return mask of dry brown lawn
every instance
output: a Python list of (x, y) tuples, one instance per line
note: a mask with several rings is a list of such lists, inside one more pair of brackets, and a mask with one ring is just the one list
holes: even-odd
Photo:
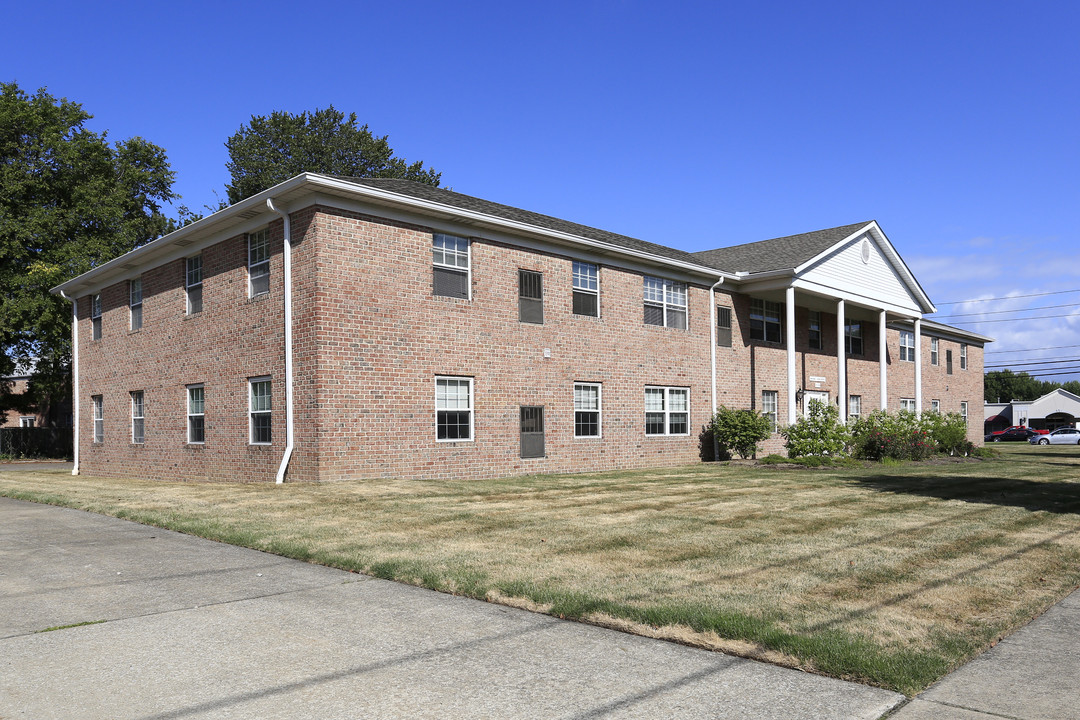
[(914, 693), (1038, 614), (1080, 584), (1080, 448), (1038, 447), (1003, 447), (1001, 459), (825, 469), (703, 465), (664, 470), (458, 482), (386, 480), (310, 485), (168, 483), (0, 469), (0, 494), (99, 512), (352, 570), (750, 656)]

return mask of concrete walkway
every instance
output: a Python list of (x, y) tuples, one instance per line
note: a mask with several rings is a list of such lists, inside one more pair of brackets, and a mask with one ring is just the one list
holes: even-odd
[[(689, 718), (876, 719), (901, 704), (904, 697), (886, 691), (325, 568), (93, 514), (0, 498), (0, 718), (137, 718), (159, 720), (185, 718)], [(42, 632), (75, 623), (96, 623)]]

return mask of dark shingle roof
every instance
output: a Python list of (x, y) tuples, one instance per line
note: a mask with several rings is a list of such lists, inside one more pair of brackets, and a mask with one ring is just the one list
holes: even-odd
[(828, 249), (870, 223), (860, 223), (723, 248), (691, 253), (697, 262), (732, 272), (761, 272), (794, 269)]
[(546, 229), (578, 236), (632, 250), (692, 264), (713, 266), (693, 254), (661, 245), (567, 221), (557, 218), (489, 201), (452, 191), (402, 179), (338, 177), (338, 179), (357, 184), (401, 194), (414, 198), (443, 204), (465, 210), (482, 213), (503, 219), (524, 223)]

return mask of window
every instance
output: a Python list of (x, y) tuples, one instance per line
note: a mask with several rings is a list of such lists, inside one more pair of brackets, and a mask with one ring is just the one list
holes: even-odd
[(574, 399), (575, 421), (574, 436), (578, 438), (593, 437), (601, 437), (601, 385), (592, 383), (574, 383)]
[(32, 416), (21, 416), (19, 419), (19, 427), (27, 428), (31, 428), (35, 427), (36, 423), (36, 418)]
[(543, 275), (539, 272), (524, 270), (519, 270), (519, 322), (543, 324)]
[(732, 347), (732, 311), (730, 307), (716, 307), (717, 315), (717, 345), (723, 347)]
[(545, 457), (545, 439), (544, 406), (520, 406), (520, 458), (532, 458)]
[(861, 395), (850, 395), (849, 398), (848, 416), (848, 421), (853, 421), (858, 419), (861, 414)]
[(434, 234), (433, 239), (433, 295), (465, 299), (470, 299), (470, 244), (468, 239), (442, 234)]
[(188, 315), (196, 314), (202, 312), (202, 284), (203, 280), (202, 265), (202, 258), (200, 254), (186, 259), (186, 290), (187, 300), (186, 311)]
[(144, 444), (145, 436), (144, 395), (143, 391), (134, 391), (130, 392), (131, 402), (132, 434), (132, 443), (137, 444)]
[(940, 413), (940, 400), (936, 399), (931, 399), (931, 411), (935, 413)]
[(436, 377), (436, 429), (437, 441), (467, 441), (473, 439), (473, 426), (472, 397), (473, 379), (457, 377)]
[(770, 419), (771, 430), (775, 433), (777, 428), (778, 410), (778, 391), (763, 390), (761, 400), (761, 412)]
[(965, 426), (967, 425), (968, 419), (968, 401), (960, 401), (960, 415), (963, 417)]
[(129, 281), (129, 288), (130, 330), (135, 331), (141, 329), (142, 325), (142, 287), (141, 278)]
[(595, 317), (599, 317), (598, 288), (598, 269), (596, 265), (582, 262), (573, 261), (573, 297), (572, 301), (574, 314)]
[(852, 321), (845, 321), (845, 351), (847, 355), (863, 356), (863, 339), (862, 326), (860, 322)]
[(104, 428), (103, 413), (103, 396), (95, 394), (92, 398), (94, 423), (93, 430), (93, 443), (102, 443), (104, 439), (103, 426)]
[(756, 299), (751, 299), (750, 336), (752, 340), (760, 340), (768, 342), (779, 343), (783, 342), (783, 328), (781, 320), (784, 310), (784, 304)]
[(249, 406), (250, 428), (250, 444), (271, 444), (272, 435), (271, 430), (271, 411), (272, 407), (271, 384), (270, 378), (259, 378), (249, 379)]
[(953, 374), (953, 351), (950, 349), (946, 349), (946, 370), (948, 375)]
[(968, 365), (967, 362), (967, 356), (968, 344), (960, 344), (960, 370), (967, 370)]
[(683, 283), (648, 276), (644, 276), (644, 320), (646, 324), (682, 329), (687, 329), (687, 286)]
[(900, 408), (902, 411), (915, 412), (916, 408), (915, 404), (915, 400), (911, 398), (901, 398), (900, 403)]
[(187, 442), (191, 444), (201, 444), (205, 442), (205, 424), (204, 413), (205, 403), (204, 386), (200, 384), (187, 387), (187, 409), (188, 427)]
[(808, 320), (809, 334), (809, 347), (813, 349), (823, 349), (822, 326), (821, 311), (810, 311)]
[(939, 365), (939, 338), (930, 338), (931, 351), (930, 358), (931, 365), (935, 366)]
[(269, 269), (270, 250), (268, 229), (263, 229), (257, 232), (248, 235), (248, 264), (249, 286), (249, 297), (255, 297), (269, 292)]
[(645, 435), (689, 435), (689, 388), (645, 387)]
[(92, 340), (100, 340), (102, 336), (101, 294), (96, 294), (91, 297)]
[(900, 331), (900, 360), (905, 361), (914, 362), (915, 358), (915, 352), (914, 333), (907, 331)]

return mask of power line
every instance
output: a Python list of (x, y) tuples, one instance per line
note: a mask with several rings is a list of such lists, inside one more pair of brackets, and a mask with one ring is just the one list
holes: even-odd
[(1058, 314), (1042, 316), (1034, 316), (1018, 318), (991, 319), (989, 320), (971, 320), (959, 321), (959, 324), (975, 324), (990, 323), (1013, 322), (1030, 320), (1059, 318), (1072, 317), (1078, 316), (1072, 312), (1066, 314)]
[(1045, 306), (1039, 306), (1009, 310), (989, 311), (938, 316), (934, 317), (930, 319), (937, 320), (951, 318), (979, 316), (1003, 314), (1008, 313), (1015, 313), (1069, 307), (1078, 307), (1077, 303), (1064, 304)]
[(1039, 297), (1080, 292), (1079, 288), (1074, 290), (1067, 290), (1009, 296), (992, 298), (976, 299), (957, 301), (935, 303), (935, 305), (951, 305), (971, 303), (986, 302), (1035, 297)]
[(1033, 348), (1017, 350), (986, 351), (984, 355), (1026, 352), (1032, 352), (1044, 350), (1059, 349), (1076, 348), (1080, 347), (1080, 345), (1067, 345), (1063, 346), (1049, 346), (1038, 348)]
[(988, 363), (984, 365), (984, 368), (995, 367), (1005, 367), (1003, 368), (1039, 365), (1045, 365), (1071, 363), (1080, 362), (1080, 358), (1073, 358), (1064, 360), (1052, 360), (1025, 362), (1014, 362)]

